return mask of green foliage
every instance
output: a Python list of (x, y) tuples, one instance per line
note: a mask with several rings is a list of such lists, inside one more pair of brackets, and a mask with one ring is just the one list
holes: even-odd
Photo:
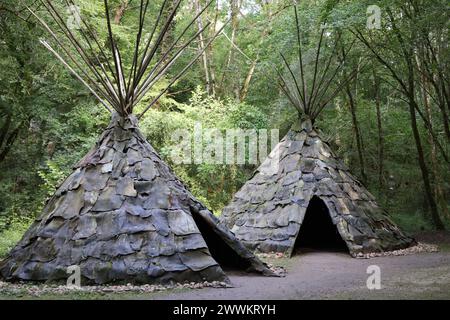
[(38, 173), (39, 177), (43, 180), (43, 184), (41, 186), (46, 192), (47, 196), (51, 196), (55, 192), (57, 188), (62, 182), (66, 175), (64, 171), (62, 171), (58, 164), (51, 160), (47, 161), (47, 166), (46, 170), (39, 170)]
[(8, 228), (0, 232), (0, 259), (6, 256), (6, 255), (17, 243), (21, 239), (23, 235), (30, 225), (32, 220), (30, 218), (26, 218), (20, 217), (22, 218), (18, 218), (12, 219)]
[[(292, 7), (284, 1), (257, 2), (245, 3), (235, 31), (234, 47), (230, 42), (232, 32), (230, 24), (207, 51), (210, 73), (214, 73), (215, 96), (206, 93), (205, 69), (201, 60), (185, 77), (179, 80), (141, 120), (140, 125), (147, 138), (194, 194), (217, 214), (255, 169), (253, 165), (174, 164), (171, 157), (174, 142), (171, 138), (174, 132), (183, 128), (192, 135), (197, 122), (205, 128), (218, 128), (222, 133), (231, 128), (255, 129), (278, 128), (282, 137), (296, 119), (296, 111), (281, 93), (276, 80), (276, 69), (281, 67), (280, 50), (291, 62), (296, 55), (297, 45)], [(44, 33), (31, 18), (26, 22), (10, 12), (18, 11), (17, 1), (3, 0), (0, 7), (0, 131), (11, 118), (8, 136), (17, 128), (18, 133), (6, 157), (0, 164), (0, 241), (16, 241), (30, 219), (38, 215), (45, 201), (72, 169), (73, 165), (87, 153), (109, 121), (109, 115), (91, 96), (37, 41)], [(413, 138), (408, 108), (390, 73), (380, 65), (365, 46), (356, 41), (349, 62), (349, 68), (362, 61), (365, 66), (352, 85), (357, 108), (356, 115), (363, 143), (367, 187), (399, 223), (409, 231), (428, 229), (431, 225)], [(299, 11), (303, 50), (313, 56), (321, 23), (326, 20), (332, 38), (337, 30), (342, 30), (344, 45), (355, 39), (348, 29), (365, 31), (367, 5), (376, 4), (382, 8), (383, 23), (386, 24), (386, 8), (399, 9), (402, 1), (321, 1), (300, 1)], [(335, 150), (358, 176), (360, 169), (348, 99), (343, 93), (329, 105), (316, 123)], [(406, 18), (399, 26), (407, 36), (408, 46), (416, 45), (420, 38), (411, 36), (425, 28), (431, 28), (445, 37), (442, 28), (448, 24), (447, 4), (443, 1), (421, 1), (421, 14), (412, 25)], [(138, 13), (136, 6), (131, 5), (118, 25), (113, 25), (125, 64), (129, 68)], [(88, 17), (108, 55), (102, 1), (78, 0), (84, 18)], [(393, 47), (381, 51), (403, 75), (407, 71), (398, 55), (402, 48), (390, 28), (370, 31), (370, 38)], [(378, 133), (375, 97), (373, 90), (373, 70), (382, 79), (380, 88), (384, 154), (384, 170), (379, 184)], [(167, 76), (147, 94), (135, 111), (141, 112), (196, 51), (198, 43), (192, 43), (187, 57), (182, 57)], [(431, 117), (434, 131), (448, 154), (449, 148), (440, 111), (432, 98)], [(450, 174), (448, 166), (438, 154), (437, 172), (448, 204)], [(432, 149), (426, 129), (419, 118), (419, 127), (427, 163), (430, 168)], [(180, 33), (193, 11), (186, 7), (176, 17), (172, 36)], [(239, 97), (254, 60), (256, 64), (245, 99)], [(216, 14), (219, 21), (225, 21), (229, 15), (228, 1)], [(442, 60), (448, 62), (448, 46), (442, 46)], [(216, 13), (213, 7), (207, 13), (209, 21), (214, 21)], [(162, 1), (152, 1), (150, 10), (154, 13)], [(112, 0), (111, 13), (120, 4)], [(10, 245), (1, 243), (0, 250), (4, 252)], [(417, 97), (421, 97), (420, 85), (416, 85)], [(32, 5), (34, 1), (28, 0), (24, 4)], [(433, 187), (438, 184), (432, 176)], [(4, 147), (0, 143), (0, 154)]]
[(183, 128), (193, 137), (194, 129), (196, 124), (201, 124), (203, 129), (215, 128), (225, 134), (225, 130), (230, 128), (255, 129), (267, 128), (269, 124), (267, 116), (261, 113), (257, 107), (242, 103), (237, 103), (230, 99), (222, 100), (207, 96), (198, 86), (187, 104), (176, 103), (176, 111), (173, 110), (175, 104), (163, 105), (158, 109), (150, 110), (142, 120), (140, 126), (147, 138), (167, 163), (169, 163), (176, 173), (188, 186), (192, 193), (218, 214), (222, 207), (228, 202), (239, 187), (249, 176), (254, 168), (253, 166), (236, 166), (208, 164), (201, 164), (179, 165), (174, 164), (171, 158), (171, 151), (175, 142), (171, 138), (173, 133)]

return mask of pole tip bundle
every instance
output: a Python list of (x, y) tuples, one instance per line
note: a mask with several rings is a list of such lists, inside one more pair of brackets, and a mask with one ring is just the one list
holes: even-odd
[[(188, 32), (192, 31), (194, 22), (202, 16), (214, 0), (210, 0), (203, 8), (198, 11), (172, 43), (168, 45), (162, 45), (180, 7), (182, 0), (176, 0), (169, 6), (169, 0), (164, 0), (154, 20), (150, 23), (147, 18), (149, 10), (150, 0), (140, 0), (139, 11), (139, 19), (131, 65), (126, 68), (119, 46), (114, 33), (110, 13), (110, 1), (104, 0), (104, 12), (106, 24), (107, 36), (106, 46), (102, 45), (94, 30), (82, 17), (78, 17), (79, 25), (76, 31), (72, 29), (64, 19), (60, 6), (49, 0), (38, 0), (42, 6), (51, 18), (52, 26), (43, 19), (35, 9), (27, 8), (31, 13), (51, 36), (53, 44), (46, 40), (40, 41), (110, 112), (114, 110), (121, 115), (125, 116), (133, 113), (134, 108), (167, 72), (186, 50), (186, 48), (210, 26), (210, 22), (206, 23), (201, 29), (194, 31), (194, 35), (188, 36)], [(222, 31), (226, 27), (226, 22), (210, 39), (206, 46), (192, 58), (184, 66), (143, 110), (138, 118), (142, 117), (175, 82), (182, 77)], [(68, 8), (73, 8), (77, 4), (72, 0), (64, 0), (63, 4)], [(150, 25), (147, 40), (144, 33), (146, 25)]]
[[(290, 65), (284, 54), (280, 53), (284, 65), (289, 77), (285, 77), (280, 70), (277, 70), (280, 88), (287, 97), (292, 105), (296, 108), (299, 114), (302, 119), (309, 119), (313, 122), (329, 102), (333, 100), (340, 92), (356, 75), (358, 69), (354, 69), (350, 74), (344, 76), (334, 90), (330, 91), (333, 82), (337, 81), (337, 75), (342, 71), (345, 64), (345, 59), (342, 59), (337, 65), (334, 63), (336, 59), (341, 38), (341, 33), (338, 32), (335, 42), (328, 57), (323, 53), (327, 36), (326, 30), (322, 25), (315, 53), (311, 63), (312, 67), (312, 72), (310, 72), (310, 80), (307, 76), (307, 69), (309, 65), (305, 60), (302, 43), (297, 5), (294, 5), (298, 53), (299, 73), (294, 72), (294, 68)], [(353, 43), (343, 52), (345, 57), (349, 53), (352, 47)], [(289, 78), (293, 82), (288, 82)]]

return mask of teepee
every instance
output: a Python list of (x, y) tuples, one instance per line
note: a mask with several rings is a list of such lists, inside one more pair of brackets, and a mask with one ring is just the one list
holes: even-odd
[(224, 208), (221, 219), (248, 248), (262, 252), (281, 252), (291, 256), (297, 244), (309, 246), (319, 242), (346, 246), (353, 257), (361, 253), (388, 251), (408, 247), (415, 241), (403, 234), (376, 202), (374, 198), (358, 179), (352, 175), (346, 166), (331, 149), (327, 142), (323, 140), (318, 129), (314, 127), (314, 121), (326, 105), (337, 95), (344, 85), (354, 77), (354, 72), (348, 75), (328, 94), (331, 84), (336, 82), (336, 76), (342, 69), (344, 61), (335, 63), (336, 67), (331, 70), (339, 39), (335, 43), (325, 61), (320, 57), (325, 33), (323, 28), (312, 63), (311, 77), (307, 78), (306, 71), (308, 65), (302, 52), (297, 10), (295, 7), (298, 41), (299, 77), (282, 54), (282, 57), (293, 84), (289, 84), (286, 77), (279, 73), (281, 88), (298, 111), (299, 117), (285, 136), (256, 171), (251, 179), (237, 192), (229, 205)]
[[(142, 37), (149, 0), (141, 0), (139, 25), (134, 60), (126, 78), (120, 53), (112, 31), (107, 0), (104, 1), (112, 62), (108, 57), (90, 26), (82, 20), (83, 26), (78, 35), (65, 25), (56, 5), (49, 1), (40, 1), (60, 29), (58, 35), (33, 10), (29, 10), (51, 34), (59, 48), (59, 53), (46, 41), (40, 40), (112, 113), (111, 122), (90, 152), (74, 167), (74, 171), (59, 187), (39, 216), (20, 241), (0, 264), (1, 278), (11, 281), (66, 281), (69, 266), (79, 266), (83, 284), (125, 283), (161, 283), (191, 281), (229, 281), (221, 266), (239, 268), (273, 276), (270, 269), (241, 244), (227, 228), (223, 226), (213, 214), (194, 197), (158, 155), (139, 130), (137, 117), (133, 115), (133, 108), (181, 54), (186, 47), (202, 30), (184, 44), (180, 44), (181, 35), (165, 53), (156, 54), (181, 1), (176, 0), (166, 19), (161, 18), (168, 3), (164, 1), (149, 39), (144, 41)], [(143, 111), (147, 111), (168, 88), (167, 86)], [(175, 78), (180, 78), (201, 52)], [(93, 49), (97, 44), (99, 55)], [(195, 21), (204, 9), (195, 16)], [(79, 63), (84, 60), (84, 69)]]

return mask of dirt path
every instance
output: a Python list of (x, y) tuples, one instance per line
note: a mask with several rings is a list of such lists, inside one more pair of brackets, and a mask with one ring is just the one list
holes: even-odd
[[(413, 298), (422, 299), (450, 299), (450, 252), (430, 253), (422, 253), (413, 255), (393, 257), (380, 257), (369, 259), (355, 259), (344, 253), (322, 252), (313, 252), (300, 255), (288, 260), (283, 259), (278, 262), (286, 265), (289, 274), (283, 278), (271, 278), (232, 273), (228, 273), (235, 288), (194, 290), (176, 293), (158, 294), (157, 299), (224, 299), (229, 300), (264, 299), (374, 299), (378, 298), (395, 299), (409, 299)], [(366, 281), (368, 276), (366, 272), (369, 265), (378, 265), (381, 270), (381, 290), (367, 290)]]

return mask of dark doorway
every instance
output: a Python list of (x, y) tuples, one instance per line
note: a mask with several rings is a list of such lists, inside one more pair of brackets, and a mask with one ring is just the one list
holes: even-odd
[(197, 226), (204, 239), (213, 258), (220, 266), (224, 271), (235, 270), (243, 270), (245, 271), (251, 266), (249, 262), (240, 256), (221, 238), (205, 220), (201, 215), (194, 212), (191, 213)]
[(341, 237), (336, 227), (333, 223), (326, 205), (319, 197), (315, 196), (310, 200), (305, 216), (295, 243), (293, 253), (313, 250), (328, 251), (344, 251), (348, 252), (347, 246)]

